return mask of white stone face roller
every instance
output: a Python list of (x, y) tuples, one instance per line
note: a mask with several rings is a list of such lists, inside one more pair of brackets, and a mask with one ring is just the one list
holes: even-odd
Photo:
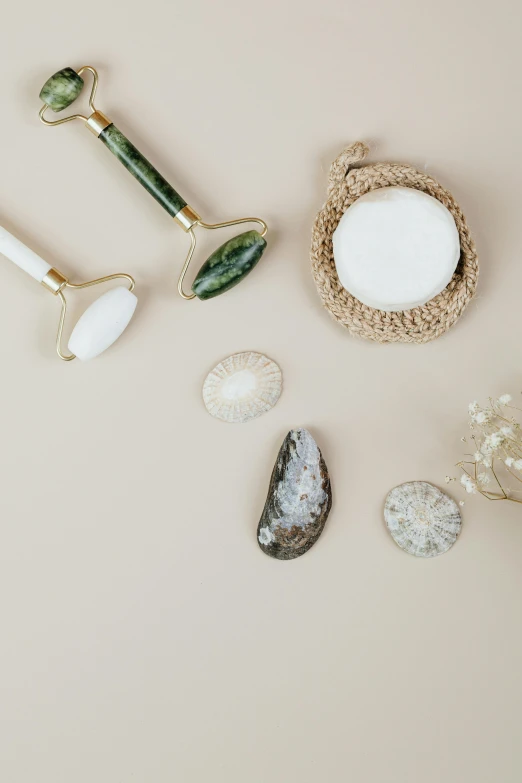
[[(76, 357), (84, 361), (96, 357), (112, 345), (124, 331), (133, 316), (138, 300), (133, 292), (136, 281), (129, 275), (122, 272), (79, 284), (73, 284), (61, 273), (45, 261), (6, 230), (0, 226), (0, 253), (9, 259), (39, 282), (61, 300), (61, 310), (56, 341), (56, 349), (59, 357), (65, 361), (70, 361)], [(81, 289), (120, 278), (125, 279), (129, 286), (119, 286), (104, 293), (88, 307), (75, 325), (68, 343), (69, 354), (63, 354), (61, 347), (62, 336), (67, 307), (67, 303), (64, 294), (66, 288)]]

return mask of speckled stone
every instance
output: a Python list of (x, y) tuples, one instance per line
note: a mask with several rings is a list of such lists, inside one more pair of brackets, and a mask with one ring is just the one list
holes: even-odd
[(385, 503), (384, 516), (387, 528), (398, 546), (406, 552), (418, 557), (429, 558), (445, 553), (452, 547), (460, 533), (462, 524), (460, 511), (455, 501), (447, 494), (428, 482), (414, 481), (400, 485), (389, 492)]
[(40, 99), (55, 112), (59, 112), (73, 103), (79, 95), (84, 85), (84, 80), (71, 67), (66, 67), (56, 73), (47, 80), (40, 93)]
[(296, 429), (289, 432), (282, 445), (272, 474), (266, 502), (258, 527), (257, 534), (259, 546), (268, 555), (279, 560), (289, 560), (299, 557), (310, 549), (322, 533), (330, 511), (332, 502), (331, 486), (328, 471), (320, 450), (311, 434), (305, 429)]
[(266, 241), (257, 231), (251, 230), (233, 238), (218, 248), (207, 260), (201, 268), (192, 285), (192, 290), (200, 300), (205, 300), (217, 296), (227, 291), (236, 285), (256, 266), (266, 247)]

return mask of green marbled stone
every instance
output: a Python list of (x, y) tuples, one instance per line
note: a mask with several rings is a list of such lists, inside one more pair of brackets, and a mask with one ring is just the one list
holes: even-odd
[(67, 107), (74, 102), (79, 95), (84, 85), (84, 80), (72, 68), (68, 67), (59, 71), (49, 78), (42, 88), (39, 96), (44, 103), (55, 112), (59, 112)]
[(125, 167), (144, 187), (169, 214), (173, 217), (187, 204), (174, 189), (128, 139), (117, 129), (115, 125), (111, 124), (101, 133), (99, 137), (107, 147)]
[(209, 299), (225, 292), (237, 284), (255, 267), (266, 247), (266, 241), (257, 231), (252, 230), (234, 237), (216, 250), (207, 260), (201, 268), (192, 286), (192, 290), (200, 300)]

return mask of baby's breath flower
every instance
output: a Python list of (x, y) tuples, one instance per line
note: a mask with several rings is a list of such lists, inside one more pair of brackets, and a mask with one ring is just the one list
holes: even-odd
[(481, 445), (480, 450), (484, 455), (491, 455), (495, 451), (501, 446), (505, 439), (504, 435), (499, 432), (494, 432), (488, 435), (485, 435), (483, 441)]
[(487, 456), (491, 455), (491, 454), (493, 450), (490, 442), (488, 438), (485, 438), (480, 447), (480, 450), (482, 454)]
[[(474, 445), (466, 450), (473, 452), (471, 456), (468, 452), (463, 461), (456, 464), (464, 472), (460, 477), (460, 483), (468, 494), (479, 493), (491, 499), (513, 499), (519, 492), (522, 496), (522, 489), (515, 489), (503, 483), (515, 480), (513, 471), (518, 471), (522, 476), (522, 422), (519, 409), (511, 406), (512, 396), (506, 393), (496, 398), (490, 397), (486, 405), (482, 407), (476, 400), (468, 405), (469, 419), (469, 426), (472, 431), (470, 439)], [(467, 444), (467, 439), (463, 436), (462, 441)], [(504, 410), (504, 406), (509, 406), (509, 411)], [(446, 483), (453, 479), (446, 477)]]
[(469, 494), (473, 494), (477, 491), (477, 487), (476, 483), (468, 474), (464, 473), (461, 477), (461, 484)]
[(494, 432), (489, 436), (491, 445), (494, 450), (498, 448), (504, 442), (505, 438), (503, 433), (499, 431)]

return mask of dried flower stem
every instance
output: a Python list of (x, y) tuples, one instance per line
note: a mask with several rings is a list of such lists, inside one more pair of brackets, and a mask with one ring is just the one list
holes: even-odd
[[(469, 405), (471, 437), (476, 450), (473, 454), (465, 453), (466, 459), (457, 464), (463, 472), (459, 481), (469, 494), (479, 493), (489, 500), (507, 500), (517, 503), (522, 503), (522, 499), (513, 496), (522, 493), (522, 489), (514, 489), (508, 484), (514, 479), (518, 484), (522, 484), (522, 429), (520, 423), (510, 412), (522, 412), (521, 408), (511, 404), (511, 395), (505, 394), (497, 399), (489, 398), (489, 405), (482, 407), (476, 401)], [(492, 489), (487, 489), (492, 480), (496, 486)], [(457, 479), (446, 477), (447, 482)], [(461, 441), (468, 442), (464, 436)]]

